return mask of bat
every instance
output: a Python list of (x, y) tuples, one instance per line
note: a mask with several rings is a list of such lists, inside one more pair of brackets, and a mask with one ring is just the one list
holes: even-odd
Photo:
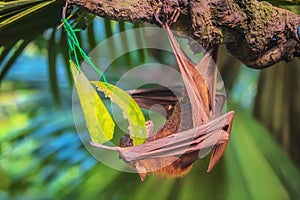
[[(166, 15), (164, 24), (155, 14), (156, 20), (165, 28), (183, 80), (184, 87), (176, 87), (179, 94), (176, 95), (167, 88), (163, 88), (141, 89), (128, 91), (141, 107), (148, 109), (155, 104), (160, 104), (167, 110), (167, 119), (165, 125), (156, 133), (147, 137), (146, 141), (142, 144), (137, 146), (132, 146), (132, 140), (128, 134), (124, 135), (120, 141), (120, 147), (113, 147), (91, 142), (94, 147), (115, 151), (119, 152), (120, 158), (132, 167), (136, 169), (139, 174), (142, 181), (146, 178), (147, 173), (157, 174), (175, 177), (180, 177), (188, 173), (196, 160), (204, 156), (211, 151), (211, 156), (207, 172), (211, 171), (221, 158), (226, 148), (229, 138), (233, 122), (234, 112), (232, 111), (222, 115), (222, 111), (225, 103), (226, 94), (216, 92), (217, 68), (214, 61), (216, 57), (217, 48), (213, 48), (206, 53), (197, 65), (183, 52), (170, 28), (170, 23), (176, 22), (181, 10), (176, 10), (171, 17)], [(147, 122), (147, 131), (151, 124)], [(178, 100), (175, 96), (179, 96)]]

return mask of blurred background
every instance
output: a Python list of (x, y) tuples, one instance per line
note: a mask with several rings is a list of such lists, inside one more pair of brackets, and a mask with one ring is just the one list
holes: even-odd
[[(248, 68), (226, 53), (226, 49), (222, 46), (219, 51), (218, 67), (222, 75), (229, 98), (227, 108), (236, 112), (229, 145), (223, 158), (216, 168), (210, 173), (206, 173), (208, 158), (198, 160), (190, 173), (186, 177), (176, 179), (164, 177), (148, 176), (145, 182), (141, 182), (138, 175), (116, 171), (102, 164), (92, 157), (82, 144), (75, 129), (72, 113), (72, 98), (73, 82), (68, 63), (68, 49), (65, 32), (55, 29), (60, 22), (63, 1), (5, 1), (0, 3), (0, 142), (0, 199), (144, 199), (300, 199), (300, 60), (296, 59), (289, 63), (280, 63), (261, 71)], [(100, 42), (113, 35), (142, 25), (106, 20), (78, 10), (74, 18), (80, 19), (76, 26), (84, 29), (77, 33), (82, 46), (87, 53)], [(123, 71), (137, 65), (145, 63), (149, 59), (162, 61), (170, 59), (170, 55), (149, 50), (139, 50), (123, 56), (114, 62), (106, 74), (110, 81), (117, 80)], [(299, 7), (289, 6), (294, 12), (299, 12)], [(131, 45), (125, 39), (121, 45)], [(119, 44), (109, 47), (112, 52)], [(136, 42), (140, 42), (142, 35), (136, 37)], [(170, 63), (176, 66), (174, 58)]]

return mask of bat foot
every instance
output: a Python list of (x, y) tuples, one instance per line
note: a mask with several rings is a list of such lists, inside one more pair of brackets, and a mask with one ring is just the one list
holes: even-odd
[[(159, 24), (163, 27), (168, 26), (169, 28), (173, 22), (175, 23), (179, 17), (181, 11), (179, 6), (176, 6), (174, 10), (170, 11), (170, 7), (165, 4), (163, 4), (163, 7), (159, 9), (154, 13), (154, 17)], [(163, 20), (165, 21), (161, 21), (159, 17), (159, 12), (160, 14), (161, 10), (163, 10), (164, 19)]]

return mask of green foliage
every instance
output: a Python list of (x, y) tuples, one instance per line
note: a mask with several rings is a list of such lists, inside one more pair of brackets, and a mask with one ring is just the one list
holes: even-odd
[[(287, 156), (282, 149), (271, 136), (265, 127), (264, 127), (250, 115), (246, 111), (237, 109), (238, 117), (242, 120), (235, 124), (235, 132), (240, 135), (236, 137), (239, 138), (238, 142), (242, 142), (235, 145), (239, 145), (239, 151), (235, 152), (244, 152), (248, 155), (250, 155), (244, 162), (252, 165), (246, 165), (244, 171), (255, 170), (251, 175), (253, 180), (253, 187), (257, 192), (257, 187), (268, 190), (270, 194), (266, 197), (268, 198), (274, 195), (274, 199), (276, 198), (285, 192), (289, 193), (291, 199), (298, 199), (300, 195), (299, 187), (300, 189), (300, 175), (299, 170), (295, 167), (293, 163)], [(271, 181), (271, 182), (264, 186), (265, 180)], [(273, 187), (278, 189), (276, 191), (268, 189)], [(257, 151), (252, 155), (249, 153)], [(250, 160), (250, 159), (256, 162), (248, 162)], [(258, 174), (253, 178), (254, 173)], [(262, 178), (259, 182), (258, 178)], [(261, 186), (257, 185), (261, 183)]]
[(12, 24), (21, 19), (28, 16), (29, 15), (34, 12), (48, 6), (48, 5), (53, 3), (56, 1), (54, 0), (47, 0), (49, 1), (41, 0), (17, 0), (13, 1), (0, 1), (0, 14), (1, 12), (0, 19), (0, 30), (12, 25)]
[(133, 144), (136, 145), (142, 144), (145, 140), (147, 134), (145, 124), (146, 124), (144, 116), (139, 106), (131, 96), (125, 91), (118, 87), (114, 85), (110, 84), (107, 87), (106, 83), (98, 81), (91, 81), (92, 84), (96, 86), (98, 90), (102, 92), (108, 97), (109, 97), (112, 102), (118, 105), (121, 109), (123, 113), (124, 118), (128, 120), (129, 126), (128, 128), (129, 132), (130, 136), (131, 134), (133, 140)]
[(84, 73), (78, 70), (78, 66), (72, 61), (70, 61), (70, 65), (72, 72), (77, 92), (83, 112), (85, 117), (86, 123), (92, 142), (103, 143), (108, 141), (112, 139), (114, 134), (115, 124), (101, 99), (98, 95), (96, 91), (92, 86), (89, 81), (85, 76)]
[(300, 3), (300, 1), (298, 0), (266, 0), (269, 2), (275, 5), (283, 6), (286, 5), (299, 5)]
[(300, 1), (298, 0), (269, 0), (267, 1), (274, 5), (282, 8), (285, 9), (289, 10), (297, 14), (300, 14), (300, 9), (299, 4), (300, 6)]
[[(278, 172), (274, 170), (270, 162), (266, 156), (266, 153), (271, 153), (272, 155), (271, 159), (279, 161), (277, 157), (281, 152), (272, 151), (272, 152), (267, 152), (265, 147), (271, 147), (269, 146), (277, 147), (276, 143), (272, 140), (269, 140), (269, 133), (247, 113), (239, 109), (236, 109), (235, 121), (230, 145), (228, 149), (228, 154), (226, 154), (228, 175), (228, 181), (233, 181), (232, 187), (229, 191), (230, 199), (236, 199), (241, 196), (244, 199), (289, 199), (290, 195), (287, 190), (288, 185), (284, 185), (284, 181), (280, 180), (278, 176)], [(300, 174), (294, 167), (292, 163), (289, 161), (278, 163), (280, 168), (291, 167), (295, 169), (290, 174), (290, 179), (295, 171), (298, 178)], [(234, 189), (235, 187), (242, 188), (242, 192)]]
[[(85, 150), (74, 129), (73, 121), (70, 109), (59, 111), (46, 108), (45, 104), (44, 91), (22, 91), (23, 95), (18, 91), (10, 90), (5, 92), (5, 99), (11, 103), (3, 107), (10, 115), (1, 114), (0, 134), (1, 138), (0, 170), (1, 182), (0, 199), (63, 199), (67, 198), (78, 199), (176, 199), (197, 199), (201, 198), (210, 199), (279, 199), (299, 199), (300, 176), (299, 172), (282, 150), (270, 136), (266, 129), (257, 122), (248, 112), (235, 107), (236, 113), (232, 135), (225, 156), (215, 170), (210, 173), (206, 173), (208, 159), (198, 160), (192, 170), (187, 176), (178, 179), (149, 176), (144, 183), (140, 181), (138, 175), (120, 172), (105, 166), (92, 158), (90, 154)], [(13, 108), (13, 103), (24, 97), (28, 99), (22, 102), (27, 106), (23, 108)]]
[[(61, 10), (62, 4), (63, 6), (63, 1), (57, 1), (51, 0), (47, 1), (39, 0), (30, 1), (16, 0), (14, 1), (0, 1), (0, 62), (0, 83), (7, 74), (12, 65), (20, 55), (28, 44), (34, 40), (48, 28), (56, 26), (59, 22)], [(53, 60), (53, 55), (50, 51), (49, 62), (49, 66), (55, 66)], [(53, 90), (54, 98), (58, 94), (55, 87)], [(50, 45), (49, 46), (53, 47), (53, 40), (49, 40)], [(53, 78), (55, 77), (55, 73), (51, 73)], [(54, 87), (56, 85), (52, 84)]]
[[(10, 110), (8, 117), (1, 113), (1, 127), (0, 131), (1, 139), (1, 149), (0, 164), (3, 169), (1, 174), (5, 174), (10, 179), (10, 184), (0, 192), (0, 198), (5, 199), (26, 198), (30, 199), (45, 198), (55, 198), (71, 196), (75, 196), (78, 190), (79, 185), (91, 175), (97, 177), (98, 172), (106, 174), (109, 181), (109, 175), (115, 172), (103, 166), (96, 167), (95, 162), (84, 149), (75, 131), (71, 111), (70, 109), (58, 112), (47, 108), (44, 103), (46, 100), (41, 97), (45, 94), (41, 92), (33, 94), (29, 91), (24, 94), (28, 99), (22, 103), (28, 105), (26, 110), (18, 108), (14, 109), (9, 105), (3, 108)], [(12, 102), (20, 100), (19, 92), (10, 91), (6, 92), (14, 95), (8, 95), (6, 99)], [(24, 117), (20, 118), (19, 113), (22, 112)], [(41, 110), (36, 110), (38, 105)], [(18, 126), (14, 125), (17, 121)], [(102, 167), (107, 170), (101, 170)], [(4, 183), (8, 181), (0, 182)]]

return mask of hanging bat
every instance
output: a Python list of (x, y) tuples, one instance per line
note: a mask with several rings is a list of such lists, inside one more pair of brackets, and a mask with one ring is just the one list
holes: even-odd
[[(143, 144), (136, 146), (132, 146), (132, 140), (128, 134), (124, 135), (120, 141), (120, 147), (112, 147), (96, 143), (91, 143), (94, 147), (111, 150), (119, 152), (121, 158), (138, 172), (142, 181), (146, 178), (147, 173), (157, 174), (176, 177), (182, 176), (189, 172), (194, 162), (201, 157), (205, 156), (208, 152), (212, 151), (208, 168), (208, 172), (212, 170), (221, 158), (228, 142), (233, 120), (234, 112), (232, 111), (222, 115), (222, 110), (224, 106), (226, 95), (221, 93), (216, 93), (217, 68), (214, 61), (216, 58), (217, 48), (213, 48), (206, 53), (198, 64), (190, 60), (180, 47), (175, 37), (170, 28), (170, 24), (178, 18), (180, 12), (178, 9), (170, 18), (166, 17), (166, 21), (162, 23), (159, 18), (155, 15), (156, 20), (165, 28), (183, 80), (184, 87), (177, 87), (179, 97), (166, 88), (143, 89), (128, 91), (141, 107), (148, 109), (153, 105), (160, 104), (167, 110), (167, 120), (163, 127), (156, 133), (148, 137)], [(147, 130), (151, 130), (152, 123), (147, 121)]]

